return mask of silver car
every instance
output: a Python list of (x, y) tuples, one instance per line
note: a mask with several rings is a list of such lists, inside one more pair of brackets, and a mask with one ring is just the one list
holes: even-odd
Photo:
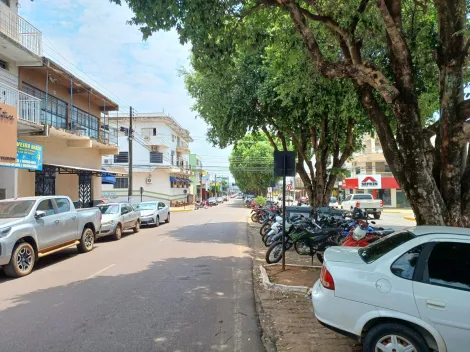
[(170, 220), (170, 210), (168, 206), (164, 203), (160, 201), (151, 201), (145, 202), (140, 203), (136, 206), (136, 210), (140, 211), (141, 215), (141, 221), (142, 225), (149, 225), (158, 226), (163, 221), (169, 224)]
[(98, 206), (102, 214), (102, 225), (97, 237), (111, 236), (115, 240), (120, 240), (122, 236), (122, 232), (129, 229), (133, 229), (134, 233), (140, 232), (141, 219), (140, 212), (135, 210), (129, 203), (110, 203), (108, 204), (102, 204)]

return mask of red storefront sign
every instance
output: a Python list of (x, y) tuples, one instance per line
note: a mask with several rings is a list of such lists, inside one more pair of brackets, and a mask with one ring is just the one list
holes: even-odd
[[(381, 189), (400, 189), (400, 187), (396, 181), (395, 178), (391, 177), (382, 177), (382, 180)], [(343, 181), (343, 185), (342, 188), (345, 189), (360, 189), (359, 186), (358, 178), (348, 178)]]

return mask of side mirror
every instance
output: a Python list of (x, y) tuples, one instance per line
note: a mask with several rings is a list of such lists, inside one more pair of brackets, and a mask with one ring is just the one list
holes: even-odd
[(35, 218), (38, 219), (46, 216), (46, 212), (44, 211), (36, 211), (35, 214)]
[(371, 223), (375, 225), (377, 223), (375, 221), (371, 221)]

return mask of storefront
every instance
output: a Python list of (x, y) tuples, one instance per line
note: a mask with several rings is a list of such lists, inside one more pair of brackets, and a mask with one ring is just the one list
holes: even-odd
[(385, 207), (402, 208), (406, 208), (410, 207), (409, 203), (405, 196), (404, 192), (400, 188), (394, 177), (384, 177), (379, 174), (372, 174), (370, 175), (359, 175), (354, 178), (349, 178), (344, 180), (342, 188), (346, 191), (346, 194), (368, 193), (372, 194), (375, 199), (382, 199)]

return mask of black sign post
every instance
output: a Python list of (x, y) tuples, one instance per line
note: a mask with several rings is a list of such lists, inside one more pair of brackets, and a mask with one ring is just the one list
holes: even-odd
[(141, 202), (143, 201), (143, 197), (144, 189), (143, 187), (140, 187), (140, 190)]
[(288, 176), (295, 177), (295, 152), (274, 151), (274, 177), (283, 177), (283, 198), (282, 202), (283, 218), (283, 224), (282, 247), (282, 270), (285, 271), (285, 248), (286, 226), (286, 177)]

